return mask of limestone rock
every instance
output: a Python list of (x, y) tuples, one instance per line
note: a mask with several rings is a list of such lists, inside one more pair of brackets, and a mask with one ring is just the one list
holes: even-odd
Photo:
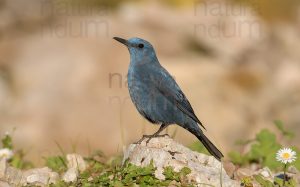
[(173, 167), (175, 171), (179, 171), (184, 167), (190, 168), (192, 172), (187, 176), (189, 181), (195, 182), (200, 185), (204, 183), (209, 184), (215, 186), (220, 186), (220, 179), (222, 175), (222, 181), (223, 187), (230, 187), (239, 186), (238, 182), (232, 180), (226, 173), (220, 162), (213, 157), (203, 154), (192, 151), (168, 137), (158, 137), (150, 140), (150, 142), (146, 144), (146, 139), (140, 144), (131, 144), (124, 154), (123, 162), (128, 159), (131, 163), (141, 167), (149, 165), (152, 159), (156, 168), (155, 175), (157, 178), (162, 180), (166, 178), (163, 173), (165, 167), (169, 166)]
[(265, 167), (255, 172), (255, 175), (261, 175), (265, 178), (269, 179), (271, 182), (273, 180), (274, 176), (271, 171), (268, 167)]
[(65, 174), (63, 176), (63, 180), (66, 182), (74, 182), (76, 181), (79, 174), (78, 169), (74, 168), (69, 168)]
[(31, 169), (23, 172), (23, 179), (24, 183), (29, 184), (40, 186), (44, 186), (50, 184), (56, 183), (56, 182), (59, 178), (59, 177), (58, 173), (54, 172), (49, 168), (47, 167), (43, 167), (45, 168), (41, 168)]
[(293, 166), (291, 166), (288, 168), (288, 172), (292, 174), (299, 174), (300, 173), (296, 167), (292, 165)]
[(0, 182), (0, 186), (24, 186), (28, 184), (31, 185), (42, 186), (46, 186), (50, 184), (55, 184), (59, 177), (58, 173), (54, 172), (50, 169), (48, 167), (32, 169), (23, 172), (19, 169), (12, 167), (8, 166), (7, 163), (6, 159), (1, 159), (0, 162), (0, 179), (2, 182), (1, 184)]
[(2, 178), (2, 181), (5, 177), (6, 170), (7, 166), (7, 162), (6, 159), (2, 159), (4, 158), (0, 159), (0, 181)]
[(300, 183), (300, 173), (296, 167), (294, 166), (290, 166), (288, 169), (288, 175), (292, 176), (296, 181), (299, 185)]
[(82, 156), (77, 154), (68, 154), (66, 157), (68, 162), (67, 164), (68, 168), (67, 172), (63, 175), (63, 180), (66, 182), (75, 182), (77, 180), (79, 173), (79, 172), (83, 172), (87, 167), (87, 166)]
[(68, 168), (75, 168), (82, 172), (83, 171), (85, 170), (87, 166), (82, 156), (77, 154), (68, 154), (66, 157), (68, 162), (67, 164)]
[(13, 167), (7, 167), (6, 169), (5, 176), (3, 181), (4, 181), (13, 186), (21, 186), (23, 181), (22, 178), (23, 176), (22, 171)]
[[(49, 167), (30, 169), (31, 170), (22, 171), (13, 167), (7, 166), (7, 159), (0, 159), (0, 180), (3, 181), (3, 185), (1, 184), (0, 186), (5, 186), (6, 183), (12, 186), (23, 186), (27, 185), (42, 186), (47, 186), (50, 184), (55, 184), (59, 179), (59, 174), (52, 171)], [(74, 182), (76, 181), (80, 171), (84, 171), (87, 166), (83, 159), (81, 155), (75, 154), (69, 154), (66, 156), (68, 163), (68, 168), (67, 172), (63, 175), (62, 179), (67, 182)]]
[(294, 177), (297, 183), (300, 184), (300, 174), (299, 173), (294, 176)]

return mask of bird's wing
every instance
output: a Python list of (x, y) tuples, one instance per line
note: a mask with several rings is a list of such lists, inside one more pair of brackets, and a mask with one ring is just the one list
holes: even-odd
[(154, 77), (157, 89), (171, 102), (176, 104), (176, 105), (180, 110), (191, 118), (195, 121), (205, 129), (206, 129), (194, 113), (194, 111), (191, 105), (186, 97), (170, 74), (162, 67), (163, 69), (158, 70), (160, 71), (155, 71)]

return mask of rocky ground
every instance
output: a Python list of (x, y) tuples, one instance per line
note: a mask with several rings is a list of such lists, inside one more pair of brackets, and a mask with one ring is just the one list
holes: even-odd
[[(207, 186), (223, 187), (254, 186), (263, 186), (261, 181), (256, 181), (258, 175), (266, 181), (274, 182), (274, 176), (280, 175), (272, 172), (267, 168), (252, 167), (248, 168), (239, 168), (229, 162), (220, 162), (211, 156), (192, 151), (167, 136), (151, 139), (147, 144), (145, 139), (141, 144), (132, 144), (124, 151), (124, 155), (122, 163), (124, 168), (129, 163), (142, 168), (146, 168), (153, 163), (154, 167), (153, 173), (146, 174), (141, 171), (136, 177), (142, 175), (151, 176), (161, 181), (167, 181), (170, 177), (165, 169), (171, 167), (174, 173), (183, 171), (187, 171), (177, 179), (173, 178), (166, 186), (180, 185)], [(53, 171), (48, 167), (36, 168), (28, 170), (20, 170), (9, 166), (5, 159), (1, 159), (0, 164), (0, 187), (17, 186), (50, 186), (76, 186), (76, 184), (80, 186), (102, 186), (100, 182), (96, 183), (94, 179), (98, 177), (91, 172), (84, 183), (82, 179), (82, 173), (89, 169), (89, 163), (81, 156), (77, 154), (66, 154), (67, 168), (64, 172), (60, 173)], [(296, 180), (300, 184), (300, 173), (293, 167), (288, 168), (288, 175)], [(117, 180), (125, 182), (124, 178), (121, 177)], [(111, 173), (109, 180), (115, 180)], [(129, 174), (135, 172), (135, 170), (130, 170)], [(132, 183), (140, 184), (136, 181)], [(166, 185), (164, 182), (160, 185)], [(103, 175), (103, 173), (98, 175)]]

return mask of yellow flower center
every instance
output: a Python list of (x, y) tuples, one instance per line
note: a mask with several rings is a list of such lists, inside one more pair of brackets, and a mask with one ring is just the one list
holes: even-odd
[(285, 159), (289, 159), (290, 158), (290, 154), (288, 153), (283, 153), (282, 157)]

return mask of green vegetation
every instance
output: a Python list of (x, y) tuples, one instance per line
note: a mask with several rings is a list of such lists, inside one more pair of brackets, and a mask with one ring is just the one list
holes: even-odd
[(11, 150), (13, 149), (13, 145), (11, 136), (8, 134), (7, 133), (1, 141), (2, 141), (2, 146), (3, 148), (7, 148)]
[(54, 171), (59, 172), (57, 173), (62, 173), (66, 171), (67, 169), (66, 159), (65, 156), (53, 156), (45, 158), (46, 164), (46, 166), (50, 168)]
[[(26, 154), (23, 150), (19, 149), (21, 150), (16, 150), (13, 154), (11, 158), (8, 159), (10, 165), (16, 168), (23, 169), (28, 169), (33, 167), (33, 164), (30, 162), (24, 159), (24, 158)], [(10, 135), (9, 134), (5, 134), (1, 141), (2, 143), (2, 148), (4, 149), (13, 150), (14, 148), (12, 139)]]
[[(176, 172), (170, 167), (165, 168), (164, 174), (166, 178), (162, 180), (155, 178), (154, 173), (156, 169), (152, 161), (148, 166), (144, 167), (135, 166), (127, 161), (122, 165), (124, 166), (119, 165), (115, 167), (100, 162), (92, 159), (88, 159), (87, 161), (89, 165), (88, 169), (85, 172), (81, 173), (79, 179), (74, 183), (68, 183), (61, 181), (56, 184), (51, 185), (51, 187), (56, 187), (79, 186), (87, 187), (106, 186), (114, 187), (133, 186), (139, 186), (143, 187), (150, 186), (169, 186), (171, 182), (175, 186), (193, 186), (187, 183), (187, 175), (192, 171), (188, 168), (183, 168), (178, 172)], [(63, 164), (60, 166), (63, 167)]]
[[(133, 186), (139, 186), (143, 187), (150, 186), (194, 186), (187, 179), (187, 175), (191, 173), (190, 169), (186, 167), (182, 168), (178, 173), (171, 167), (165, 167), (163, 173), (166, 179), (162, 180), (157, 179), (154, 174), (156, 169), (153, 162), (144, 167), (134, 165), (126, 161), (122, 164), (122, 156), (114, 157), (110, 159), (105, 158), (104, 154), (100, 151), (96, 151), (84, 158), (87, 164), (87, 169), (79, 174), (79, 177), (77, 181), (73, 183), (67, 183), (63, 181), (59, 181), (55, 184), (49, 186), (54, 187), (81, 186), (85, 187), (108, 186), (114, 187)], [(229, 152), (229, 159), (236, 165), (243, 167), (247, 167), (253, 163), (259, 164), (261, 168), (264, 167), (268, 167), (274, 171), (282, 171), (284, 165), (276, 160), (275, 156), (278, 150), (284, 146), (279, 142), (276, 133), (279, 136), (281, 141), (290, 140), (294, 137), (294, 134), (288, 130), (284, 128), (283, 122), (275, 121), (275, 125), (278, 131), (275, 133), (267, 129), (263, 129), (256, 135), (254, 139), (250, 140), (236, 141), (241, 146), (248, 146), (247, 152), (243, 153), (236, 151)], [(282, 176), (276, 176), (272, 182), (260, 175), (255, 175), (251, 177), (246, 177), (241, 180), (241, 186), (248, 187), (252, 187), (254, 181), (258, 182), (261, 186), (272, 187), (280, 187), (284, 186), (289, 187), (293, 187), (297, 186), (295, 179), (288, 176), (287, 175), (285, 183)], [(65, 154), (62, 148), (57, 144), (59, 149), (61, 150), (61, 155), (48, 157), (44, 158), (46, 166), (59, 173), (62, 174), (67, 171), (67, 166)], [(22, 169), (32, 168), (33, 164), (23, 159), (25, 155), (24, 150), (13, 151), (13, 154), (7, 156), (9, 164), (14, 167)], [(2, 149), (14, 150), (12, 138), (8, 133), (2, 139)], [(202, 144), (197, 141), (190, 146), (192, 150), (207, 154), (208, 153)], [(298, 159), (292, 164), (298, 169), (300, 169), (300, 160)], [(299, 154), (300, 154), (299, 149), (295, 147), (291, 148)]]
[(250, 177), (244, 177), (241, 181), (241, 186), (248, 187), (253, 187), (253, 179)]
[(297, 185), (296, 181), (294, 179), (290, 179), (286, 181), (284, 185), (283, 184), (283, 179), (276, 177), (274, 179), (274, 183), (273, 183), (270, 181), (264, 178), (263, 176), (259, 175), (255, 175), (254, 177), (255, 179), (261, 186), (266, 187), (296, 187)]
[[(278, 142), (275, 133), (267, 129), (262, 129), (256, 136), (254, 140), (248, 140), (238, 141), (237, 143), (244, 146), (250, 146), (250, 150), (243, 154), (237, 151), (232, 151), (228, 154), (231, 161), (235, 164), (242, 166), (246, 166), (252, 163), (257, 163), (264, 167), (268, 167), (272, 170), (282, 170), (283, 165), (275, 159), (276, 152), (283, 147), (282, 143)], [(281, 135), (284, 138), (290, 139), (294, 137), (293, 133), (285, 129), (282, 122), (276, 120), (274, 124), (275, 124)], [(298, 159), (294, 162), (294, 166), (300, 171), (300, 160)], [(291, 148), (299, 155), (300, 153), (299, 148), (292, 146)]]

